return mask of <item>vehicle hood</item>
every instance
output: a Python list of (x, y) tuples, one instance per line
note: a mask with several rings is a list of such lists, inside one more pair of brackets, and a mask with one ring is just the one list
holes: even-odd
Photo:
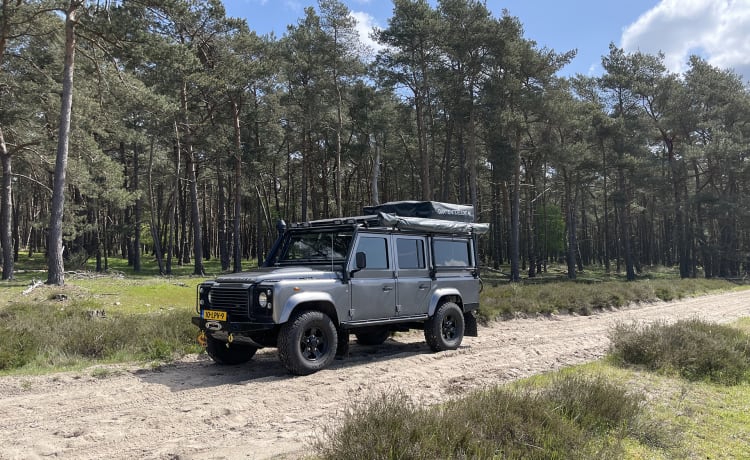
[(338, 274), (330, 270), (330, 266), (324, 269), (302, 266), (294, 267), (266, 267), (244, 272), (222, 275), (216, 278), (216, 282), (223, 283), (255, 283), (299, 279), (323, 279), (336, 278)]

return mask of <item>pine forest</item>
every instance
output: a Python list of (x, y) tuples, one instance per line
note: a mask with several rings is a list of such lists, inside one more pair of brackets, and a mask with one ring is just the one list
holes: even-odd
[(319, 0), (279, 36), (256, 34), (243, 19), (228, 17), (220, 0), (1, 0), (0, 11), (0, 158), (2, 162), (0, 229), (3, 279), (12, 279), (17, 261), (36, 253), (47, 257), (47, 284), (64, 284), (65, 271), (85, 267), (106, 272), (110, 258), (126, 258), (137, 273), (147, 257), (167, 276), (178, 263), (203, 276), (206, 260), (218, 260), (223, 271), (238, 271), (256, 266), (274, 242), (278, 218), (290, 222), (360, 215), (364, 206), (399, 200), (431, 200), (474, 205), (478, 221), (491, 223), (491, 232), (480, 239), (481, 264), (515, 281), (542, 273), (552, 262), (566, 267), (569, 279), (592, 265), (635, 279), (644, 266), (674, 267), (682, 277), (745, 277), (750, 271), (750, 94), (740, 75), (694, 56), (683, 74), (669, 72), (661, 55), (627, 52), (611, 43), (600, 77), (559, 77), (576, 52), (540, 47), (513, 15), (494, 16), (481, 0), (395, 0), (386, 28), (372, 31), (382, 49), (377, 52), (362, 45), (349, 10), (340, 0)]

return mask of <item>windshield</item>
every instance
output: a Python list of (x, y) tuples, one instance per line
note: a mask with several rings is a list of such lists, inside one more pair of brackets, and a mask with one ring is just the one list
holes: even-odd
[(326, 230), (293, 231), (289, 233), (276, 262), (281, 264), (320, 263), (344, 263), (348, 254), (353, 234), (353, 230)]

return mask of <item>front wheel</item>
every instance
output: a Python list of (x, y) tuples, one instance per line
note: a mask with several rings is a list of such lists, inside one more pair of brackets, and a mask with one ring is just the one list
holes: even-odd
[(206, 334), (206, 349), (207, 353), (212, 360), (218, 364), (225, 365), (231, 365), (242, 364), (252, 359), (258, 348), (247, 344), (229, 344), (213, 338), (213, 336)]
[(425, 322), (424, 329), (424, 333), (427, 344), (434, 351), (454, 350), (460, 346), (464, 333), (464, 320), (463, 313), (458, 305), (452, 302), (446, 302), (439, 306), (434, 315)]
[(326, 367), (333, 361), (337, 351), (338, 335), (335, 325), (328, 315), (319, 311), (304, 311), (294, 314), (290, 320), (281, 327), (278, 340), (278, 351), (280, 359), (286, 368), (292, 373), (298, 375), (308, 375)]

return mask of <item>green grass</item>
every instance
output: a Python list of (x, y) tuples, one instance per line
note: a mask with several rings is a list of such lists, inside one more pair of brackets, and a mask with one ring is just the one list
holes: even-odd
[(705, 382), (690, 382), (673, 375), (666, 375), (635, 368), (622, 368), (603, 361), (575, 369), (576, 372), (588, 372), (592, 369), (607, 369), (608, 378), (623, 383), (633, 390), (645, 394), (651, 423), (659, 424), (667, 432), (672, 434), (672, 442), (668, 450), (630, 439), (624, 441), (624, 459), (736, 459), (747, 458), (750, 444), (750, 385), (745, 384), (728, 386)]
[[(192, 276), (193, 265), (180, 266), (174, 263), (172, 276), (159, 276), (155, 259), (144, 258), (142, 271), (136, 274), (123, 258), (115, 257), (109, 259), (109, 271), (105, 273), (94, 273), (93, 259), (82, 268), (66, 272), (65, 285), (61, 287), (45, 285), (35, 289), (29, 294), (25, 296), (21, 293), (36, 281), (46, 282), (46, 262), (40, 254), (30, 257), (22, 256), (16, 266), (16, 274), (14, 280), (0, 282), (0, 310), (5, 305), (17, 302), (28, 303), (44, 303), (60, 295), (65, 296), (68, 300), (88, 304), (91, 309), (105, 309), (107, 313), (111, 312), (126, 313), (143, 313), (168, 309), (193, 307), (195, 303), (196, 286), (202, 281), (213, 278), (221, 273), (218, 259), (213, 259), (204, 262), (206, 276)], [(243, 261), (243, 267), (249, 269), (255, 267), (255, 262)]]
[[(27, 294), (23, 294), (35, 281), (45, 281), (46, 273), (38, 267), (44, 262), (37, 257), (22, 258), (17, 267), (16, 280), (0, 282), (0, 373), (37, 373), (80, 368), (94, 364), (134, 361), (169, 361), (183, 354), (200, 352), (195, 340), (198, 331), (189, 321), (194, 312), (196, 285), (212, 276), (198, 277), (189, 275), (164, 277), (134, 274), (123, 259), (110, 259), (110, 273), (102, 274), (80, 270), (67, 272), (65, 286), (37, 286)], [(145, 271), (154, 270), (155, 262), (145, 263)], [(177, 270), (188, 272), (193, 268), (186, 266)]]

